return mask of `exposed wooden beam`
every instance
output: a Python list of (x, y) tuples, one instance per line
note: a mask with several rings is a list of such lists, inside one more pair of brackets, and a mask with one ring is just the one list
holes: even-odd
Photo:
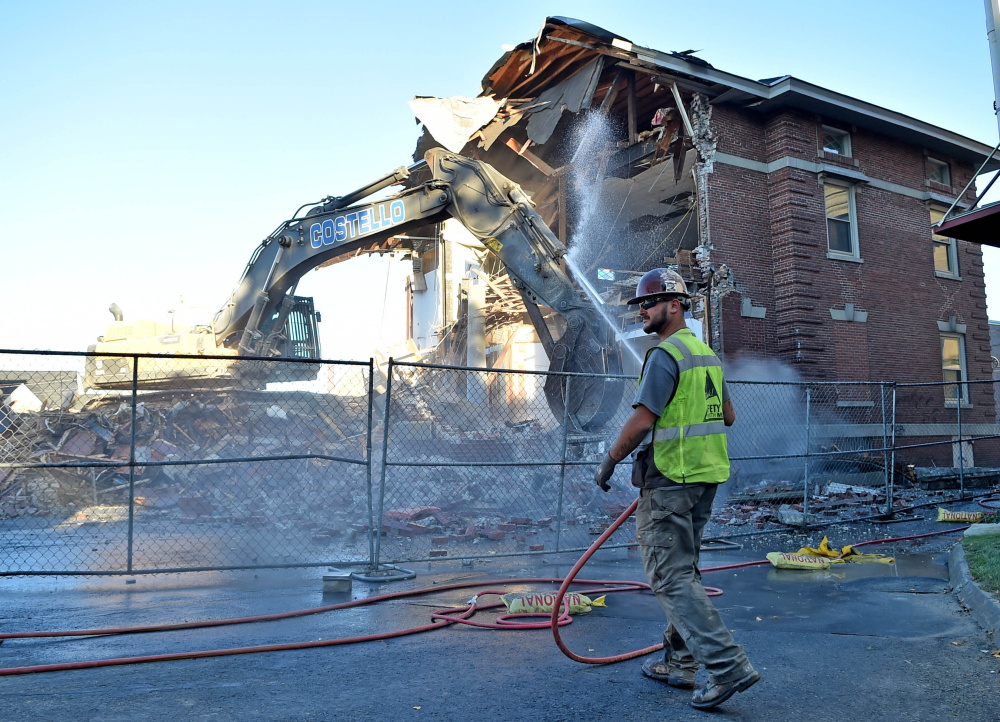
[(671, 83), (671, 91), (675, 100), (679, 112), (689, 138), (694, 138), (694, 131), (676, 83)]
[(610, 110), (624, 81), (624, 69), (618, 68), (610, 86), (604, 98), (600, 107), (599, 112), (606, 115)]
[(627, 71), (627, 99), (629, 144), (631, 145), (637, 142), (638, 133), (637, 128), (637, 110), (636, 87), (636, 77), (634, 71)]
[(565, 166), (558, 169), (554, 168), (528, 149), (531, 143), (530, 139), (521, 145), (513, 138), (508, 138), (506, 144), (509, 148), (519, 155), (527, 160), (540, 171), (547, 176), (561, 175), (565, 170)]
[(568, 242), (567, 235), (567, 223), (566, 202), (567, 194), (565, 174), (560, 174), (558, 178), (558, 236), (563, 245), (566, 246)]

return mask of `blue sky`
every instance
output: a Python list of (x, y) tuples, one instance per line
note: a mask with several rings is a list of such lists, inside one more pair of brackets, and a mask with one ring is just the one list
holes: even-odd
[[(721, 69), (751, 78), (791, 75), (913, 116), (992, 145), (998, 140), (982, 1), (940, 2), (711, 2), (658, 4), (509, 2), (497, 4), (380, 2), (376, 4), (315, 2), (28, 3), (0, 0), (0, 242), (7, 313), (0, 316), (0, 347), (84, 350), (109, 322), (108, 304), (115, 300), (129, 316), (162, 318), (184, 298), (190, 321), (206, 322), (225, 301), (257, 243), (301, 204), (329, 195), (341, 195), (409, 161), (418, 131), (406, 102), (416, 95), (477, 95), (482, 76), (502, 53), (501, 46), (531, 39), (547, 14), (586, 19), (638, 44), (662, 50), (701, 49), (700, 56)], [(363, 359), (385, 334), (378, 326), (403, 323), (395, 307), (381, 313), (388, 278), (390, 303), (400, 283), (379, 259), (360, 259), (306, 277), (299, 291), (314, 294), (323, 315), (324, 356)], [(991, 317), (1000, 319), (1000, 253), (988, 255), (987, 286)]]

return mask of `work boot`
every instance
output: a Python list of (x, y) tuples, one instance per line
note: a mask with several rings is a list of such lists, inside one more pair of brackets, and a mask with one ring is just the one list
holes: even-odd
[(710, 709), (724, 702), (737, 692), (743, 692), (761, 679), (760, 674), (750, 667), (750, 672), (740, 679), (725, 683), (719, 683), (712, 681), (705, 687), (695, 691), (692, 698), (691, 706), (697, 709)]
[(695, 671), (681, 668), (656, 659), (649, 659), (642, 665), (642, 671), (644, 675), (653, 679), (664, 682), (671, 686), (682, 689), (693, 689), (695, 685)]

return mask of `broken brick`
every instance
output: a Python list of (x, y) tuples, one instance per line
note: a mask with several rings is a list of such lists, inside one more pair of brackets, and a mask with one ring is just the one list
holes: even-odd
[(395, 520), (414, 521), (434, 515), (441, 511), (439, 507), (423, 506), (389, 510), (385, 512), (385, 519)]

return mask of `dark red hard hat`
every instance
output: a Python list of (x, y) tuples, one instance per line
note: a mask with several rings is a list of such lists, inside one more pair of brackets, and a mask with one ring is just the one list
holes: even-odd
[(684, 280), (677, 272), (666, 268), (656, 268), (643, 275), (638, 284), (636, 291), (636, 296), (628, 301), (627, 305), (633, 305), (649, 299), (666, 296), (688, 298), (689, 296)]

